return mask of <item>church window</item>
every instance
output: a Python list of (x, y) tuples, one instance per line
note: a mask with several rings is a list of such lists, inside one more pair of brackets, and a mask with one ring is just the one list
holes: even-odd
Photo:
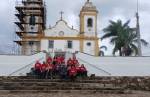
[(33, 46), (34, 44), (33, 40), (32, 42), (31, 40), (29, 43), (30, 46)]
[(53, 40), (49, 40), (49, 48), (54, 48), (54, 41)]
[(87, 23), (88, 28), (89, 27), (93, 27), (93, 19), (92, 18), (88, 18)]
[(67, 47), (71, 49), (73, 45), (72, 46), (72, 41), (68, 41), (67, 46)]
[(32, 15), (31, 17), (30, 15), (29, 24), (31, 25), (35, 25), (35, 23), (36, 19), (34, 15)]
[(91, 46), (91, 43), (89, 42), (88, 41), (87, 46)]
[(35, 28), (32, 26), (31, 29), (32, 30)]

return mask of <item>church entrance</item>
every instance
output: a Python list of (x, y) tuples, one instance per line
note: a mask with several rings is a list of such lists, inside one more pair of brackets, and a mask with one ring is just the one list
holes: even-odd
[(61, 56), (65, 57), (66, 52), (55, 52), (55, 56), (58, 57), (56, 56)]

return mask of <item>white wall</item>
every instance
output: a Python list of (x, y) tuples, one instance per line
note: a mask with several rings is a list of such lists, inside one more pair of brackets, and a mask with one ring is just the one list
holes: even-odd
[[(28, 56), (24, 56), (8, 55), (0, 55), (0, 76), (7, 76), (13, 72), (23, 67), (32, 63), (33, 63), (33, 67), (34, 66), (34, 62), (35, 62), (40, 59), (42, 58), (41, 62), (45, 60), (46, 58), (46, 57), (45, 53), (39, 53), (34, 55)], [(20, 73), (24, 74), (31, 70), (32, 65), (28, 68), (26, 68), (23, 70), (14, 74), (15, 75), (19, 75)]]
[(48, 51), (48, 40), (44, 39), (42, 39), (41, 42), (41, 51), (45, 50)]
[[(95, 55), (95, 50), (94, 52), (95, 48), (95, 42), (94, 41), (86, 40), (84, 42), (84, 53), (90, 54), (91, 55)], [(91, 44), (91, 46), (88, 46), (87, 43), (90, 42)]]
[(56, 51), (63, 51), (72, 52), (79, 51), (80, 48), (78, 47), (80, 47), (79, 40), (71, 40), (73, 44), (73, 48), (72, 49), (68, 49), (67, 46), (67, 41), (69, 40), (54, 40), (54, 48), (53, 49), (49, 48), (49, 40), (45, 40), (47, 39), (41, 41), (41, 50), (45, 50), (49, 52), (53, 52), (53, 50)]
[[(80, 53), (78, 53), (77, 56), (77, 58), (84, 60), (89, 63), (108, 72), (111, 73), (111, 76), (150, 76), (150, 57), (95, 57)], [(104, 76), (108, 75), (103, 72), (88, 64), (86, 64), (87, 67), (89, 71), (89, 73), (95, 74), (100, 76)]]

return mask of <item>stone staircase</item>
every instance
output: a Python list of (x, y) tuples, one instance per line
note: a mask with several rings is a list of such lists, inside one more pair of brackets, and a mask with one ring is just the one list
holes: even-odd
[(54, 94), (58, 93), (81, 94), (93, 94), (97, 93), (104, 94), (132, 94), (133, 91), (142, 91), (149, 92), (150, 90), (150, 77), (90, 77), (83, 79), (77, 79), (74, 81), (67, 80), (55, 79), (35, 79), (34, 77), (28, 76), (22, 76), (18, 77), (0, 77), (0, 94), (18, 94), (27, 93), (25, 94), (31, 93), (29, 94), (45, 93), (49, 94), (53, 93)]
[(0, 81), (0, 93), (35, 93), (70, 93), (105, 93), (114, 93), (121, 94), (126, 92), (123, 87), (118, 85), (118, 86), (111, 83), (109, 79), (106, 80), (97, 78), (91, 79), (93, 78), (88, 78), (81, 80), (82, 79), (78, 79), (75, 81), (66, 80), (56, 79), (36, 79), (28, 77), (8, 77), (2, 78), (1, 76)]

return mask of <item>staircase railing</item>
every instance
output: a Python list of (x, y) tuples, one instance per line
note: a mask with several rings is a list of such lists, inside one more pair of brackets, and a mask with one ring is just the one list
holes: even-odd
[(96, 69), (106, 74), (107, 75), (111, 76), (111, 73), (108, 72), (103, 69), (100, 68), (90, 63), (79, 58), (76, 58), (79, 60), (84, 63), (85, 63), (90, 66), (91, 66)]
[[(32, 64), (36, 64), (35, 63), (37, 60), (32, 62), (31, 63), (20, 68), (9, 74), (9, 76), (12, 76), (18, 73), (19, 72), (21, 72), (22, 70), (29, 69), (25, 71), (27, 72), (25, 73), (29, 73), (27, 71), (29, 70), (30, 71), (32, 67), (30, 67), (34, 65)], [(39, 59), (38, 60), (39, 61), (40, 61), (44, 59), (44, 57), (43, 57)], [(21, 75), (23, 73), (22, 71)]]

